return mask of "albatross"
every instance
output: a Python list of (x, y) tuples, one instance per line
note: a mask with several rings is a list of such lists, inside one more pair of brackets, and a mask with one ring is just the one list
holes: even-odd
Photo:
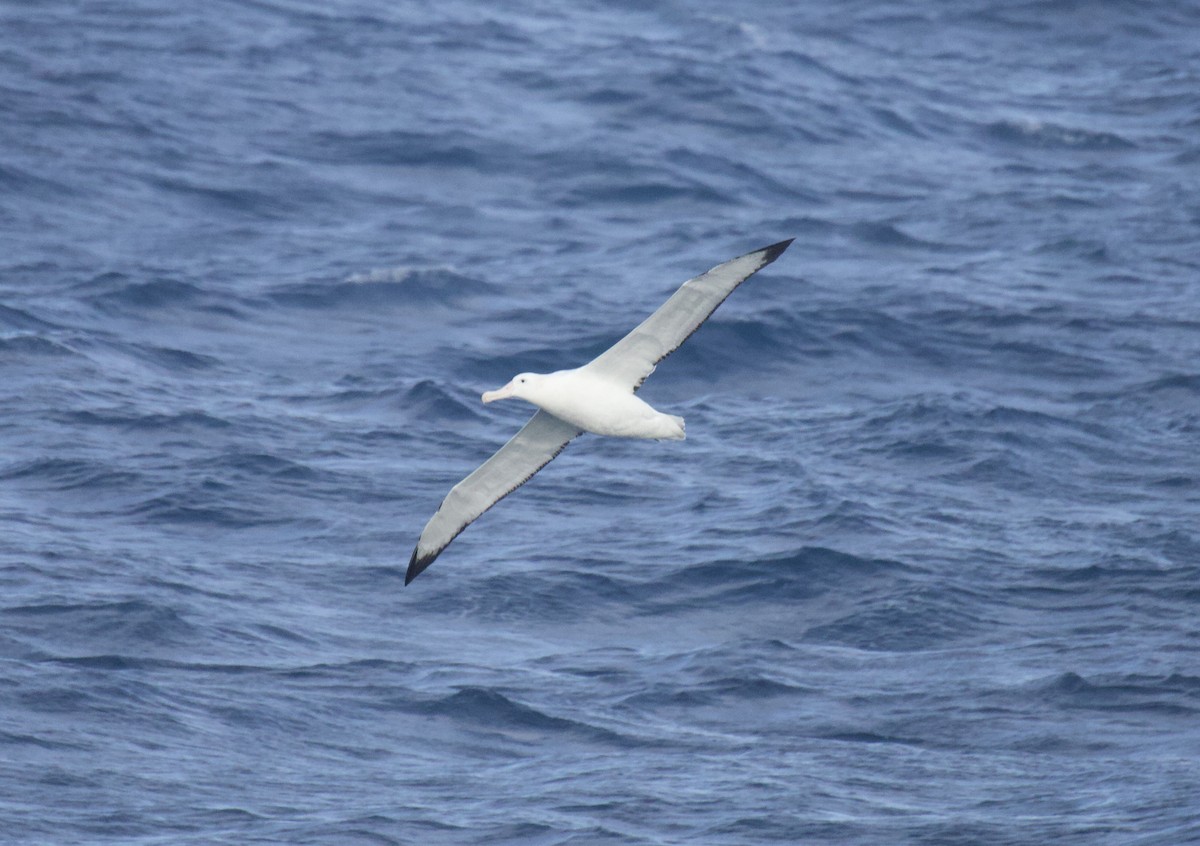
[(583, 432), (615, 437), (674, 440), (685, 438), (684, 418), (659, 412), (635, 394), (659, 363), (694, 333), (739, 284), (778, 258), (794, 239), (789, 239), (727, 261), (686, 282), (648, 318), (602, 354), (581, 367), (546, 374), (520, 373), (504, 386), (481, 396), (483, 403), (519, 397), (540, 409), (499, 451), (451, 489), (420, 535), (406, 571), (406, 585), (433, 563), (443, 550), (474, 520), (527, 481)]

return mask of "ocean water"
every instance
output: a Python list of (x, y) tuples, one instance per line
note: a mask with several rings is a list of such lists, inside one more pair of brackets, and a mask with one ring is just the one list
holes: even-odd
[[(566, 3), (53, 0), (0, 3), (0, 843), (21, 844), (1185, 844), (1200, 840), (1200, 4), (1179, 2)], [(661, 444), (584, 437), (466, 532), (409, 588), (402, 579), (415, 540), (447, 490), (516, 431), (531, 409), (477, 398), (518, 371), (574, 367), (606, 348), (689, 277), (731, 257), (790, 236), (791, 250), (744, 286), (644, 386), (643, 398), (688, 420), (688, 440)]]

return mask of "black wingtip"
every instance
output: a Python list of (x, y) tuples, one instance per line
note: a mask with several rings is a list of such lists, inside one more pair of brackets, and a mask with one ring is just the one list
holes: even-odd
[(795, 238), (790, 238), (759, 250), (764, 254), (764, 266), (776, 260), (793, 242)]
[(415, 578), (429, 566), (437, 556), (437, 553), (423, 557), (418, 557), (418, 549), (415, 547), (407, 569), (405, 579), (405, 586), (409, 585)]

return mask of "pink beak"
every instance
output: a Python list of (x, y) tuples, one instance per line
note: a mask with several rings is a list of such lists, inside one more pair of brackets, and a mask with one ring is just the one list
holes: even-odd
[(499, 389), (483, 393), (481, 397), (483, 403), (487, 403), (506, 398), (511, 397), (515, 391), (514, 383), (510, 381), (507, 385)]

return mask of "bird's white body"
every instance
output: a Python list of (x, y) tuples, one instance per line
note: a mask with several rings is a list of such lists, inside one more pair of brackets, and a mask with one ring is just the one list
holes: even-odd
[(586, 366), (547, 374), (524, 373), (517, 376), (505, 387), (482, 395), (484, 402), (510, 397), (525, 399), (547, 412), (585, 431), (604, 436), (665, 440), (679, 440), (685, 437), (684, 418), (659, 412), (634, 394), (631, 388), (592, 372)]

